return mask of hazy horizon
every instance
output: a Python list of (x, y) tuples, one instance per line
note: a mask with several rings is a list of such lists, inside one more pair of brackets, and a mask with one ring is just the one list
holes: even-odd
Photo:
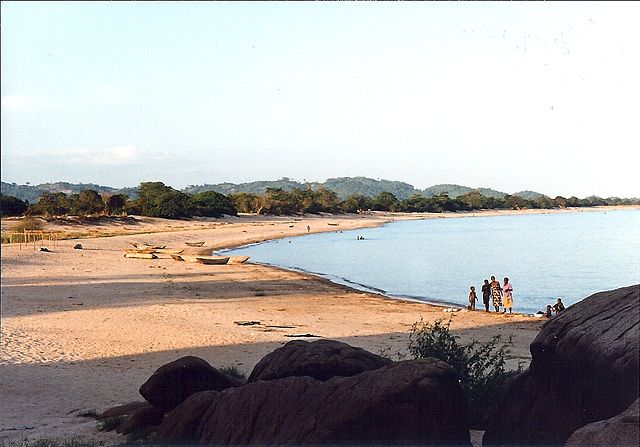
[(144, 181), (161, 181), (175, 188), (225, 182), (239, 183), (288, 177), (301, 182), (355, 176), (402, 181), (419, 189), (446, 183), (494, 189), (508, 193), (530, 190), (553, 196), (639, 197), (636, 168), (640, 163), (640, 138), (635, 124), (640, 96), (640, 28), (640, 6), (637, 2), (501, 3), (425, 3), (27, 2), (2, 2), (1, 141), (2, 181), (21, 184), (63, 181), (120, 187), (135, 186)]

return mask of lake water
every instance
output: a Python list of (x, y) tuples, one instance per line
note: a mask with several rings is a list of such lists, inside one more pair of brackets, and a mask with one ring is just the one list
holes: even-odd
[(502, 283), (503, 277), (508, 276), (514, 289), (514, 312), (532, 313), (541, 310), (561, 297), (565, 305), (570, 305), (596, 292), (640, 283), (640, 210), (609, 211), (431, 219), (395, 222), (377, 228), (315, 234), (252, 245), (224, 252), (228, 254), (251, 256), (252, 261), (316, 273), (339, 283), (366, 290), (379, 291), (391, 296), (410, 298), (429, 302), (467, 305), (470, 285), (475, 285), (479, 298), (479, 308), (483, 307), (481, 289), (484, 279), (494, 275)]

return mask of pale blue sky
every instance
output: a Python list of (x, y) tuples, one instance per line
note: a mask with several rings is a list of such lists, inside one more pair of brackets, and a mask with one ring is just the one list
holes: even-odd
[(184, 3), (2, 2), (2, 156), (2, 181), (33, 184), (51, 181), (90, 182), (114, 186), (134, 186), (143, 181), (162, 181), (177, 188), (195, 184), (275, 179), (285, 176), (298, 180), (322, 181), (329, 177), (358, 175), (404, 181), (421, 188), (442, 182), (489, 187), (508, 192), (531, 189), (551, 195), (640, 196), (637, 168), (640, 164), (639, 111), (640, 3)]

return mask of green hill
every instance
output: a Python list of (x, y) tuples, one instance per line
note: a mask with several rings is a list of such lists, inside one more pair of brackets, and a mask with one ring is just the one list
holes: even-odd
[(344, 199), (352, 195), (358, 194), (370, 197), (374, 197), (383, 192), (389, 192), (395, 195), (400, 200), (405, 199), (418, 192), (412, 185), (399, 181), (379, 180), (363, 177), (342, 177), (327, 179), (323, 184), (324, 187), (335, 192), (339, 198)]
[(453, 184), (440, 184), (432, 186), (421, 191), (421, 193), (427, 197), (431, 197), (439, 194), (446, 193), (452, 198), (454, 198), (468, 193), (472, 191), (477, 191), (487, 197), (503, 198), (506, 194), (502, 192), (488, 188), (472, 188), (465, 186)]

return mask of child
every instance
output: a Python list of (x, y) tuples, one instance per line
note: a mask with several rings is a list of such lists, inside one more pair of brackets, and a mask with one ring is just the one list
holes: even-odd
[(474, 286), (471, 286), (469, 296), (470, 310), (475, 310), (476, 295), (475, 288)]
[(546, 311), (545, 315), (547, 318), (551, 318), (552, 316), (552, 307), (551, 305), (547, 305), (546, 307)]

